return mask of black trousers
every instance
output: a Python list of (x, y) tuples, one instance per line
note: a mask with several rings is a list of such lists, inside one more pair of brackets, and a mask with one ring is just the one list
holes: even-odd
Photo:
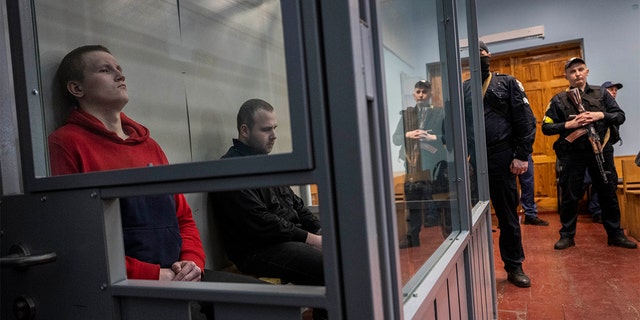
[(419, 245), (420, 241), (419, 234), (422, 228), (423, 224), (424, 215), (433, 215), (437, 220), (440, 216), (433, 201), (431, 183), (428, 181), (415, 181), (413, 182), (405, 182), (404, 186), (405, 198), (409, 213), (407, 218), (408, 226), (408, 235), (414, 246), (415, 245)]
[[(243, 283), (256, 284), (268, 284), (268, 283), (250, 276), (228, 272), (215, 270), (205, 269), (204, 276), (200, 281), (207, 282)], [(210, 302), (199, 302), (191, 301), (190, 305), (192, 320), (214, 320), (214, 303)]]
[(490, 199), (495, 210), (500, 232), (499, 239), (499, 246), (501, 257), (504, 263), (504, 268), (508, 272), (522, 265), (525, 258), (522, 242), (520, 225), (517, 212), (518, 198), (516, 182), (516, 176), (510, 172), (510, 165), (513, 159), (513, 150), (509, 149), (498, 152), (492, 152), (488, 156)]
[(600, 205), (603, 225), (609, 237), (614, 237), (624, 233), (620, 226), (620, 211), (616, 193), (618, 178), (613, 158), (613, 148), (609, 146), (603, 151), (604, 162), (603, 166), (608, 180), (606, 184), (599, 170), (593, 151), (589, 150), (578, 152), (558, 152), (557, 156), (559, 163), (559, 183), (561, 190), (559, 209), (560, 219), (562, 226), (559, 232), (561, 238), (571, 238), (575, 237), (578, 215), (578, 202), (583, 196), (585, 171), (587, 169), (592, 180), (592, 186), (599, 196)]

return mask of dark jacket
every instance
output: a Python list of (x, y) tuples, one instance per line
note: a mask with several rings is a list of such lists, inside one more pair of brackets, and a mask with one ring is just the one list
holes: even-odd
[[(443, 144), (443, 134), (444, 108), (430, 105), (424, 107), (423, 114), (420, 114), (418, 106), (410, 107), (400, 112), (401, 116), (392, 138), (393, 143), (401, 147), (399, 158), (405, 162), (408, 153), (411, 157), (412, 153), (417, 152), (420, 159), (418, 170), (428, 170), (433, 174), (434, 167), (440, 161), (446, 159), (446, 150)], [(436, 140), (419, 142), (413, 139), (409, 139), (405, 138), (405, 133), (416, 129), (427, 130), (432, 134), (436, 135)], [(409, 151), (406, 150), (409, 145)]]
[[(532, 152), (532, 146), (535, 139), (536, 129), (536, 121), (521, 83), (512, 76), (494, 72), (483, 99), (486, 144), (488, 153), (499, 152), (512, 147), (514, 158), (524, 161), (528, 161), (528, 157)], [(467, 129), (467, 137), (472, 164), (475, 164), (474, 147), (473, 118), (470, 81), (466, 80), (463, 85), (465, 100), (465, 113)]]
[[(220, 226), (225, 247), (230, 260), (236, 261), (245, 255), (269, 245), (290, 241), (306, 242), (308, 232), (319, 233), (321, 227), (317, 218), (306, 208), (302, 199), (296, 195), (290, 187), (286, 186), (273, 187), (211, 193), (213, 211)], [(233, 145), (222, 158), (257, 155), (252, 149), (238, 140), (234, 138)]]
[[(554, 144), (554, 150), (559, 154), (577, 151), (584, 151), (593, 150), (586, 134), (580, 137), (571, 143), (564, 139), (576, 129), (566, 129), (565, 124), (571, 115), (576, 115), (579, 113), (577, 109), (568, 99), (566, 91), (557, 94), (552, 98), (543, 119), (542, 132), (546, 135), (560, 135)], [(604, 119), (594, 122), (594, 127), (599, 136), (601, 141), (605, 141), (605, 136), (609, 127), (623, 124), (625, 120), (625, 114), (611, 95), (607, 94), (602, 95), (600, 87), (587, 85), (585, 88), (585, 92), (581, 93), (582, 103), (586, 111), (600, 112), (604, 112)], [(603, 147), (611, 149), (611, 144), (616, 142), (610, 140)]]

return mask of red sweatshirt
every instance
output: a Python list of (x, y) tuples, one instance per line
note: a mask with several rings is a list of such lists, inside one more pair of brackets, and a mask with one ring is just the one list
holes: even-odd
[[(95, 117), (79, 109), (75, 109), (62, 127), (53, 132), (48, 138), (51, 171), (53, 175), (58, 175), (168, 164), (168, 160), (159, 145), (150, 137), (148, 129), (121, 113), (121, 120), (124, 131), (129, 137), (125, 141), (109, 130)], [(198, 229), (193, 219), (191, 209), (182, 194), (175, 194), (171, 202), (175, 202), (175, 217), (156, 217), (163, 212), (156, 212), (153, 206), (139, 205), (155, 201), (158, 197), (151, 200), (137, 197), (121, 199), (121, 210), (125, 245), (127, 277), (131, 279), (159, 279), (159, 271), (161, 267), (169, 267), (171, 263), (180, 260), (192, 260), (204, 271), (205, 256)], [(163, 238), (156, 239), (157, 234), (142, 233), (138, 230), (133, 230), (131, 234), (126, 233), (134, 225), (153, 223), (159, 220), (178, 227), (181, 241), (162, 233)], [(155, 229), (166, 233), (172, 226), (156, 225)], [(166, 202), (159, 202), (163, 209), (167, 209)], [(125, 205), (126, 201), (133, 202), (133, 206)], [(170, 247), (175, 247), (175, 254), (171, 253)], [(166, 243), (173, 238), (173, 243)]]

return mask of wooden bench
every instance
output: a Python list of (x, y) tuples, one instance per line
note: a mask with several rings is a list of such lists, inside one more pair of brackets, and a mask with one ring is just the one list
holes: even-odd
[(638, 241), (640, 241), (640, 190), (628, 190), (625, 195), (626, 201), (627, 223), (627, 231), (630, 236), (634, 238)]
[(640, 195), (640, 168), (635, 163), (633, 159), (627, 159), (622, 161), (621, 165), (622, 169), (622, 183), (621, 196), (619, 202), (621, 210), (621, 226), (627, 229), (630, 235), (637, 239), (640, 239), (640, 201), (638, 198)]

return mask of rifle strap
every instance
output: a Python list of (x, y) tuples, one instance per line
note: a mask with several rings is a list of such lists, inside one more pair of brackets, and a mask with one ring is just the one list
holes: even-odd
[(484, 99), (485, 94), (492, 79), (492, 73), (489, 73), (489, 75), (485, 81), (483, 82), (482, 91), (482, 98)]
[(609, 140), (611, 135), (610, 132), (611, 134), (611, 129), (609, 128), (608, 127), (604, 138), (602, 144), (603, 147), (606, 146), (606, 145)]

